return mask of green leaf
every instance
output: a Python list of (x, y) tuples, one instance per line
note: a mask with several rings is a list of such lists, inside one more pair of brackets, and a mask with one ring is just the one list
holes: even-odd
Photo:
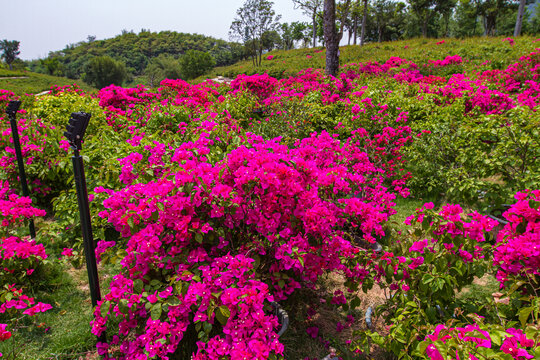
[(173, 295), (168, 298), (166, 302), (168, 305), (175, 306), (179, 305), (181, 303), (180, 300), (177, 296)]
[(133, 286), (134, 292), (135, 294), (139, 294), (142, 293), (144, 284), (141, 279), (136, 279), (135, 281), (134, 279)]
[(161, 317), (162, 311), (162, 307), (161, 303), (155, 303), (151, 308), (151, 316), (152, 320), (157, 320)]
[(201, 233), (197, 233), (195, 236), (195, 241), (200, 244), (202, 244), (203, 240), (203, 237)]
[(521, 308), (519, 311), (519, 319), (523, 327), (525, 327), (525, 325), (532, 311), (533, 311), (533, 307), (524, 307), (526, 308)]
[(228, 307), (221, 305), (223, 306), (221, 306), (217, 308), (215, 313), (216, 315), (216, 317), (221, 324), (224, 325), (226, 324), (231, 314), (229, 309), (228, 308)]
[(118, 306), (119, 307), (119, 311), (124, 314), (128, 314), (129, 312), (128, 302), (127, 299), (121, 299)]
[(109, 311), (111, 303), (109, 302), (111, 301), (107, 301), (101, 304), (100, 313), (102, 317), (106, 317)]
[(352, 299), (350, 303), (350, 307), (353, 309), (358, 308), (356, 307), (360, 306), (361, 302), (360, 298), (358, 296), (354, 296), (356, 297)]

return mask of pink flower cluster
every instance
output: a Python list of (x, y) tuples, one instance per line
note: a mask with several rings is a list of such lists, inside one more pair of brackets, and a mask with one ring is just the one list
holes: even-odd
[(429, 64), (434, 67), (444, 67), (452, 65), (457, 65), (463, 63), (463, 59), (461, 56), (457, 55), (452, 55), (454, 56), (447, 56), (445, 59), (441, 60), (429, 60)]
[[(464, 347), (468, 353), (467, 359), (472, 360), (478, 360), (486, 357), (481, 353), (482, 348), (492, 349), (494, 346), (490, 333), (477, 324), (470, 324), (463, 327), (448, 327), (443, 324), (438, 324), (433, 333), (426, 336), (426, 342), (430, 343), (426, 349), (426, 354), (430, 360), (436, 360), (459, 359), (458, 350), (453, 354), (448, 354), (450, 358), (441, 354), (441, 350), (433, 343), (440, 342), (448, 344), (450, 340), (454, 340), (462, 352)], [(510, 355), (512, 359), (518, 360), (531, 359), (535, 358), (530, 351), (538, 347), (540, 344), (536, 344), (534, 340), (528, 338), (526, 334), (521, 329), (509, 328), (504, 331), (504, 337), (501, 345), (496, 347), (497, 353)]]
[(6, 227), (13, 225), (19, 224), (30, 218), (38, 216), (45, 216), (45, 211), (31, 206), (32, 200), (27, 197), (20, 197), (12, 192), (7, 181), (0, 181), (0, 212), (1, 226)]
[(241, 74), (235, 79), (230, 83), (231, 90), (235, 91), (244, 90), (248, 90), (256, 96), (261, 100), (263, 100), (270, 96), (278, 84), (278, 80), (269, 76), (270, 75), (266, 74), (255, 74), (250, 76)]
[(517, 201), (502, 215), (508, 222), (498, 234), (493, 259), (494, 266), (498, 269), (497, 278), (503, 287), (508, 280), (515, 279), (525, 279), (529, 276), (540, 277), (540, 190), (535, 190), (531, 191), (519, 192), (515, 195)]
[[(279, 143), (279, 139), (266, 141), (256, 135), (249, 135), (248, 144), (231, 151), (222, 161), (213, 164), (205, 158), (213, 142), (204, 131), (196, 142), (188, 142), (171, 151), (172, 162), (164, 167), (162, 176), (148, 182), (133, 183), (122, 190), (115, 192), (103, 203), (108, 210), (102, 213), (127, 240), (126, 246), (127, 256), (121, 261), (125, 271), (116, 277), (96, 314), (94, 333), (99, 334), (109, 326), (109, 316), (120, 317), (121, 352), (129, 358), (144, 351), (162, 355), (174, 352), (183, 336), (165, 336), (170, 333), (182, 334), (190, 324), (190, 316), (216, 327), (215, 317), (207, 309), (226, 306), (236, 329), (243, 328), (229, 334), (229, 321), (223, 327), (223, 333), (232, 337), (210, 337), (198, 345), (197, 359), (215, 359), (217, 355), (239, 353), (251, 358), (265, 359), (270, 352), (281, 353), (281, 345), (273, 339), (276, 322), (262, 311), (263, 301), (270, 298), (270, 291), (277, 299), (284, 299), (303, 283), (311, 287), (324, 271), (345, 270), (353, 277), (356, 273), (347, 269), (342, 260), (353, 257), (359, 250), (344, 235), (341, 229), (347, 222), (360, 230), (368, 241), (384, 234), (382, 225), (394, 211), (392, 207), (395, 196), (383, 185), (385, 171), (372, 164), (355, 136), (342, 142), (327, 133), (315, 134), (290, 148)], [(151, 310), (161, 301), (172, 297), (182, 300), (178, 308), (169, 305), (163, 316), (153, 316)], [(241, 311), (243, 302), (225, 300), (224, 296), (234, 291), (234, 298), (241, 298), (259, 310)], [(258, 274), (262, 279), (255, 280), (251, 271), (254, 255), (267, 271)], [(155, 276), (156, 271), (169, 280), (155, 289), (147, 276)], [(151, 161), (153, 150), (163, 153), (160, 146), (151, 148), (147, 159), (137, 155), (137, 162)], [(141, 325), (145, 327), (144, 335), (130, 341), (132, 332)], [(130, 162), (126, 161), (122, 173), (136, 175)], [(146, 286), (147, 296), (135, 289), (135, 280)], [(170, 289), (165, 284), (180, 283)]]

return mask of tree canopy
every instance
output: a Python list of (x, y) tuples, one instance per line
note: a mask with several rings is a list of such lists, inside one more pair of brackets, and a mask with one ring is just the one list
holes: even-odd
[(20, 53), (19, 48), (20, 42), (15, 40), (11, 41), (5, 39), (1, 41), (0, 42), (0, 49), (2, 52), (1, 58), (8, 64), (10, 70), (12, 70), (12, 64)]
[(112, 84), (121, 86), (127, 77), (127, 72), (124, 64), (113, 59), (107, 56), (99, 56), (91, 59), (84, 68), (83, 80), (88, 83), (100, 89)]
[[(138, 33), (124, 30), (121, 34), (110, 39), (102, 40), (96, 40), (94, 36), (89, 36), (87, 40), (66, 46), (63, 50), (51, 52), (47, 59), (57, 58), (61, 65), (63, 75), (72, 78), (80, 78), (84, 70), (84, 66), (95, 56), (107, 56), (124, 63), (128, 74), (132, 76), (143, 75), (147, 66), (151, 63), (152, 59), (162, 56), (178, 59), (189, 50), (196, 50), (206, 52), (213, 58), (218, 66), (230, 65), (242, 59), (244, 55), (242, 45), (203, 35), (182, 33), (171, 31), (152, 32), (144, 29)], [(44, 72), (49, 71), (38, 61), (30, 62), (30, 67), (33, 71)]]
[(273, 9), (273, 2), (266, 0), (246, 0), (243, 6), (237, 10), (236, 17), (231, 25), (229, 34), (232, 39), (242, 40), (245, 44), (249, 44), (252, 48), (250, 53), (253, 62), (255, 66), (260, 65), (262, 60), (262, 53), (264, 49), (263, 38), (266, 33), (278, 30), (279, 26), (280, 15), (276, 15)]

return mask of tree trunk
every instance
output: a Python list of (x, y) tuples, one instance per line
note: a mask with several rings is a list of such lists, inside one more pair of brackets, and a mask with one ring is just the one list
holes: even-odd
[(324, 28), (324, 36), (326, 47), (326, 67), (325, 71), (327, 75), (337, 76), (339, 68), (339, 57), (338, 53), (339, 49), (339, 44), (338, 35), (336, 29), (336, 9), (335, 0), (324, 0), (324, 15), (323, 20)]
[(353, 44), (356, 45), (357, 45), (357, 39), (358, 21), (358, 11), (360, 3), (360, 0), (357, 0), (356, 7), (354, 13), (353, 27), (354, 31), (354, 40)]
[(360, 46), (363, 46), (364, 44), (365, 38), (365, 34), (367, 18), (367, 6), (368, 0), (364, 0), (363, 18), (362, 23), (361, 33)]
[(378, 31), (378, 42), (380, 43), (382, 40), (382, 27), (380, 26), (377, 27)]
[(13, 70), (12, 67), (12, 63), (9, 63), (8, 66), (9, 66), (9, 70), (12, 71)]
[(313, 24), (313, 48), (317, 47), (316, 46), (317, 27), (317, 15), (315, 10), (313, 14), (313, 20), (312, 18)]
[(350, 1), (352, 0), (347, 0), (344, 4), (344, 10), (342, 14), (341, 20), (340, 29), (338, 36), (338, 43), (340, 42), (343, 37), (344, 30), (345, 24), (346, 19), (347, 21), (349, 11), (350, 9)]
[(351, 38), (353, 34), (353, 29), (349, 29), (348, 34), (348, 45), (352, 44), (351, 43)]
[(353, 28), (354, 33), (353, 44), (356, 45), (357, 45), (357, 38), (358, 22), (358, 18), (355, 14)]
[(526, 1), (524, 0), (520, 0), (515, 28), (514, 31), (514, 37), (520, 36), (521, 35), (522, 23)]
[(486, 16), (486, 32), (487, 36), (494, 36), (496, 31), (496, 14), (490, 14)]
[(427, 18), (423, 21), (422, 28), (422, 35), (425, 39), (427, 36), (428, 19), (427, 17), (426, 17)]

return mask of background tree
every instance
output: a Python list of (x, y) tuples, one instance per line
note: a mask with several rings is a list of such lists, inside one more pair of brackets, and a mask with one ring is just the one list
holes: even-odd
[(364, 45), (366, 30), (367, 19), (368, 5), (368, 0), (363, 0), (363, 6), (362, 13), (363, 11), (362, 21), (361, 34), (360, 41), (360, 45), (363, 46)]
[(262, 41), (263, 34), (270, 31), (277, 30), (279, 23), (280, 15), (276, 16), (275, 12), (272, 8), (274, 2), (266, 0), (246, 0), (243, 6), (237, 10), (237, 14), (230, 28), (230, 36), (233, 38), (241, 39), (252, 48), (252, 59), (255, 66), (259, 66), (262, 61), (263, 46)]
[(460, 0), (455, 8), (454, 13), (453, 23), (451, 27), (451, 31), (452, 35), (460, 38), (478, 36), (482, 34), (481, 22), (478, 21), (479, 14), (479, 10), (474, 0)]
[(362, 9), (360, 0), (355, 0), (352, 5), (351, 12), (351, 26), (349, 30), (349, 46), (350, 44), (351, 33), (352, 31), (353, 43), (355, 45), (357, 44), (358, 32), (358, 27), (359, 19), (362, 14)]
[(534, 12), (531, 18), (531, 32), (535, 34), (540, 33), (540, 6), (536, 6), (534, 10)]
[(520, 0), (519, 4), (518, 11), (515, 28), (514, 31), (514, 37), (516, 37), (520, 35), (521, 34), (523, 18), (525, 11), (526, 0)]
[(324, 5), (324, 22), (323, 26), (324, 30), (324, 37), (326, 49), (326, 66), (325, 71), (327, 75), (337, 76), (339, 68), (339, 41), (336, 26), (336, 5), (335, 0), (325, 0)]
[(377, 0), (372, 4), (371, 11), (375, 29), (376, 39), (378, 42), (396, 40), (402, 38), (403, 36), (405, 25), (405, 3), (397, 2), (386, 0)]
[(479, 11), (479, 13), (482, 17), (484, 29), (484, 34), (488, 36), (495, 36), (497, 31), (497, 22), (499, 15), (503, 15), (506, 11), (510, 9), (515, 8), (515, 4), (510, 0), (478, 0), (477, 4)]
[[(182, 33), (171, 31), (152, 32), (147, 29), (138, 33), (127, 31), (110, 39), (89, 41), (85, 40), (75, 44), (68, 45), (62, 50), (51, 52), (47, 58), (58, 58), (62, 66), (64, 75), (70, 78), (76, 79), (81, 77), (85, 66), (94, 56), (108, 56), (118, 61), (124, 62), (129, 76), (136, 76), (146, 75), (145, 69), (155, 57), (166, 56), (177, 59), (191, 49), (207, 52), (215, 59), (218, 66), (230, 65), (244, 58), (244, 44), (235, 43), (203, 35)], [(26, 62), (30, 70), (47, 74), (47, 69), (38, 61)]]
[(302, 46), (304, 47), (308, 47), (312, 39), (312, 31), (311, 26), (304, 22), (295, 22), (291, 23), (292, 32), (292, 36), (295, 42), (296, 41), (301, 42)]
[(100, 89), (113, 84), (121, 86), (127, 77), (127, 73), (125, 65), (123, 63), (116, 61), (110, 57), (106, 56), (99, 56), (91, 59), (84, 68), (83, 80), (88, 83)]
[(281, 47), (282, 43), (282, 38), (279, 33), (275, 30), (271, 30), (264, 33), (261, 40), (262, 44), (262, 48), (267, 51), (272, 51), (273, 49)]
[(204, 74), (215, 66), (215, 60), (207, 53), (201, 51), (195, 50), (189, 50), (180, 58), (180, 62), (182, 78), (186, 80), (193, 79)]
[(351, 9), (352, 0), (344, 0), (336, 4), (336, 17), (338, 21), (339, 26), (338, 39), (338, 44), (343, 37), (344, 32), (347, 27), (352, 25), (349, 16)]
[(2, 55), (1, 57), (8, 65), (10, 70), (12, 70), (12, 64), (20, 53), (19, 48), (20, 42), (15, 40), (11, 41), (5, 39), (1, 41), (0, 42), (0, 50), (2, 51)]
[(47, 58), (45, 59), (40, 59), (41, 64), (49, 75), (63, 76), (62, 65), (58, 58)]
[(294, 48), (294, 42), (292, 25), (288, 23), (284, 23), (280, 25), (280, 33), (282, 41), (281, 47), (285, 50), (289, 50)]
[(182, 77), (182, 71), (180, 63), (178, 60), (171, 56), (163, 55), (163, 54), (158, 57), (152, 59), (146, 68), (144, 72), (148, 80), (149, 85), (152, 87), (156, 86), (160, 82), (165, 79), (178, 79)]
[(411, 11), (415, 14), (420, 22), (422, 35), (423, 37), (427, 37), (428, 33), (428, 25), (430, 21), (435, 16), (442, 13), (447, 12), (451, 12), (455, 4), (455, 0), (407, 0), (410, 6)]
[(309, 16), (312, 20), (312, 46), (316, 47), (317, 42), (316, 42), (318, 30), (318, 18), (320, 17), (319, 13), (322, 8), (323, 0), (293, 0), (294, 6), (303, 10), (305, 15)]

